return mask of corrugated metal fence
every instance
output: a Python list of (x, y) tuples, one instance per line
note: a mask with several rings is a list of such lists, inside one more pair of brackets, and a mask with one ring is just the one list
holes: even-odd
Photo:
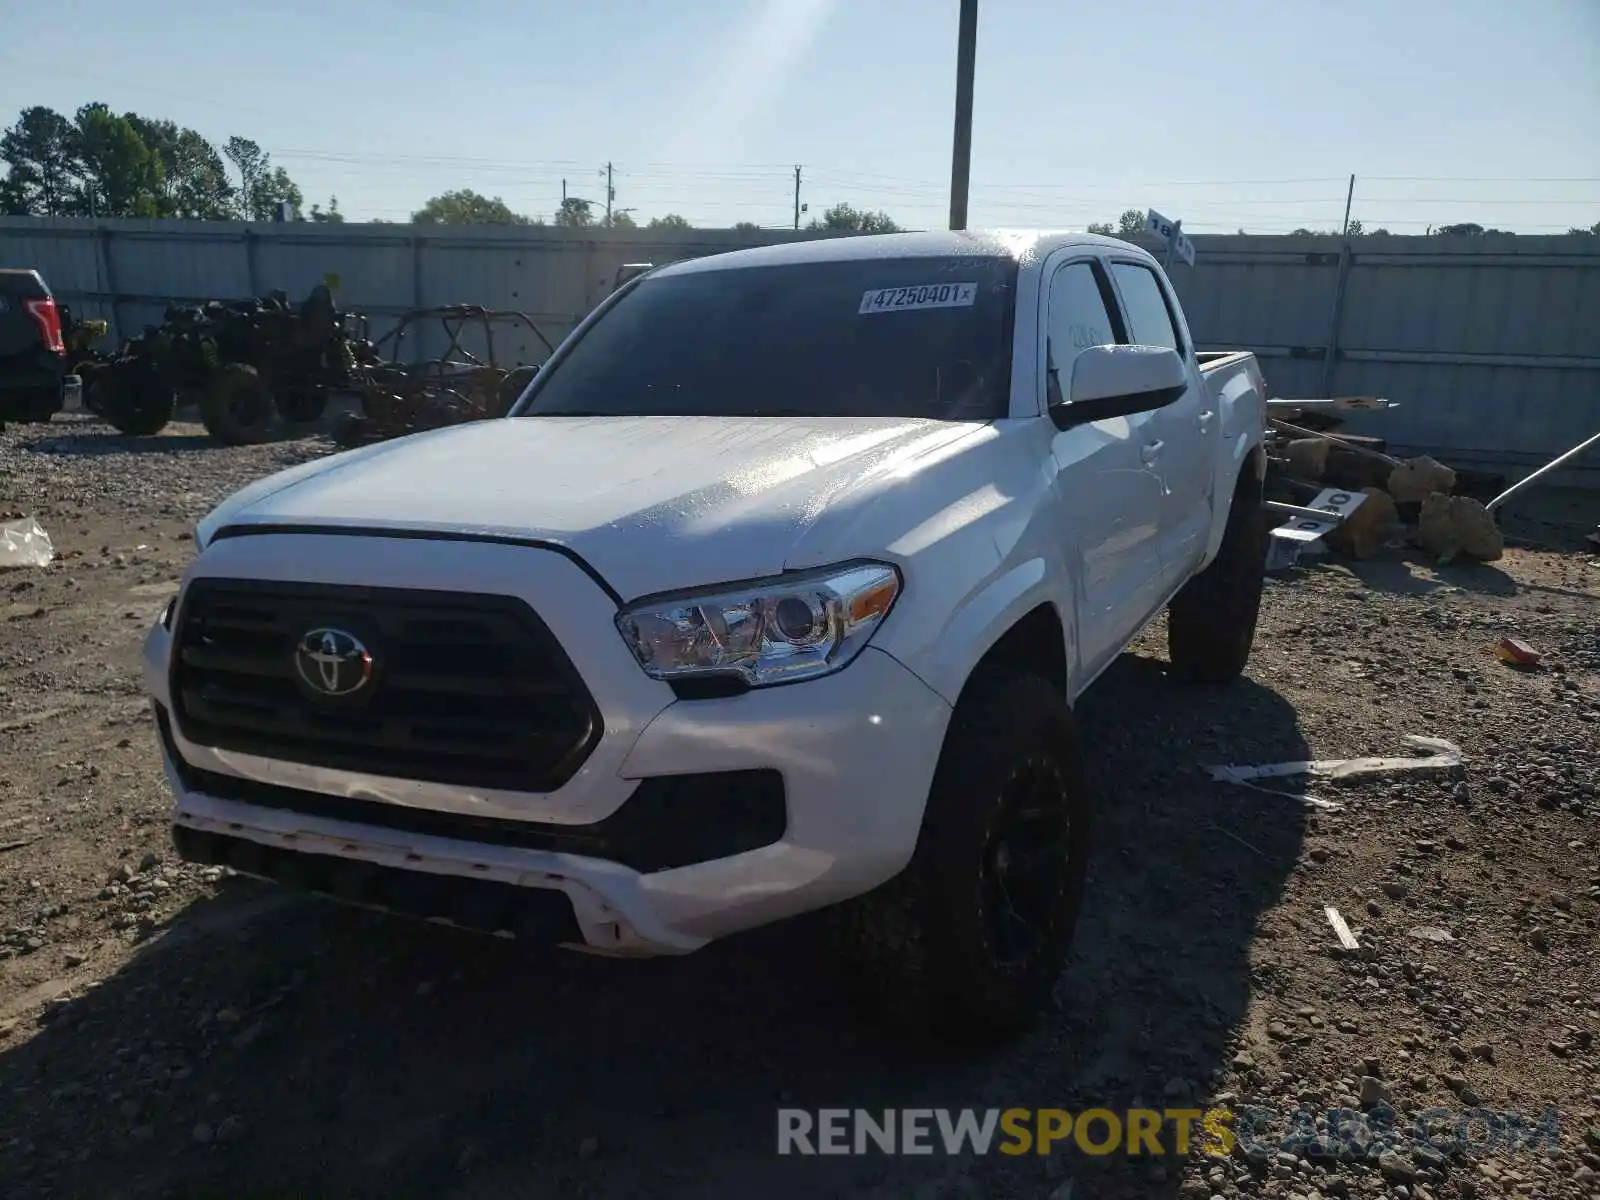
[[(1523, 473), (1600, 430), (1600, 237), (1359, 237), (1342, 247), (1334, 237), (1196, 237), (1196, 268), (1175, 267), (1173, 276), (1198, 342), (1211, 348), (1246, 347), (1257, 352), (1276, 396), (1376, 395), (1400, 402), (1401, 409), (1352, 420), (1352, 429), (1384, 436), (1402, 450), (1429, 450), (1456, 464)], [(1591, 460), (1580, 482), (1600, 487), (1600, 465)]]
[[(1401, 403), (1399, 410), (1363, 418), (1360, 429), (1386, 436), (1402, 451), (1427, 450), (1455, 463), (1521, 473), (1600, 429), (1600, 237), (1361, 237), (1344, 244), (1328, 237), (1196, 236), (1197, 265), (1173, 269), (1175, 282), (1201, 348), (1247, 347), (1260, 355), (1273, 392), (1280, 396), (1381, 395)], [(0, 218), (0, 265), (38, 267), (61, 298), (86, 315), (107, 317), (122, 334), (158, 321), (167, 301), (243, 297), (281, 288), (297, 301), (328, 275), (337, 276), (340, 303), (372, 316), (375, 336), (409, 307), (465, 302), (526, 312), (556, 341), (610, 290), (619, 267), (628, 262), (661, 262), (748, 246), (824, 235), (775, 231), (572, 230), (549, 227), (444, 228), (397, 225), (292, 225)], [(1590, 462), (1573, 480), (1600, 487), (1600, 466)], [(538, 357), (541, 347), (512, 343), (510, 353)]]

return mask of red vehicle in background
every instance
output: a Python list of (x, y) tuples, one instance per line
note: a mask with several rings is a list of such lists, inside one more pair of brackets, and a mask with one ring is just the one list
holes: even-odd
[(0, 429), (7, 423), (46, 422), (64, 407), (75, 407), (78, 379), (68, 369), (61, 310), (40, 273), (32, 269), (0, 268)]

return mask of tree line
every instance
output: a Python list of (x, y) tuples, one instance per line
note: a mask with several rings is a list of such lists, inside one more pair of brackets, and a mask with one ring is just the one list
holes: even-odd
[[(344, 222), (336, 197), (306, 208), (303, 190), (257, 141), (233, 135), (219, 148), (193, 129), (133, 112), (117, 113), (104, 103), (91, 101), (69, 116), (45, 106), (26, 107), (0, 137), (0, 161), (6, 168), (0, 180), (0, 215), (27, 216), (272, 221), (286, 203), (291, 221)], [(545, 217), (519, 214), (501, 199), (460, 188), (432, 197), (410, 215), (412, 223), (438, 225), (544, 225)], [(641, 225), (629, 210), (598, 211), (591, 201), (569, 197), (551, 215), (551, 224), (562, 227), (689, 229), (690, 221), (675, 212), (653, 217)], [(810, 229), (892, 232), (901, 228), (888, 215), (838, 203), (808, 225)], [(758, 230), (753, 222), (740, 222), (734, 229)]]
[[(497, 225), (542, 226), (548, 223), (543, 215), (529, 215), (516, 212), (499, 196), (488, 197), (470, 189), (458, 189), (445, 192), (428, 200), (410, 216), (412, 224), (462, 226), (475, 225)], [(609, 214), (597, 212), (594, 202), (569, 196), (554, 211), (550, 222), (559, 227), (588, 228), (640, 228), (630, 210), (615, 209)], [(651, 229), (691, 229), (687, 219), (677, 214), (670, 213), (649, 220), (644, 227)]]
[(146, 117), (133, 112), (117, 113), (104, 103), (90, 102), (69, 117), (43, 105), (22, 109), (17, 121), (0, 136), (0, 159), (8, 169), (0, 184), (0, 212), (7, 215), (160, 218), (267, 221), (273, 219), (281, 203), (288, 203), (292, 220), (342, 221), (336, 198), (324, 209), (315, 203), (305, 212), (303, 191), (254, 140), (232, 135), (219, 150), (200, 134), (169, 120)]
[[(517, 213), (499, 197), (487, 197), (469, 189), (449, 191), (430, 199), (410, 216), (413, 224), (462, 225), (545, 225), (544, 216)], [(629, 209), (613, 209), (609, 214), (598, 210), (594, 202), (569, 196), (556, 209), (550, 222), (557, 227), (674, 230), (694, 228), (688, 220), (675, 212), (650, 218), (642, 226)], [(898, 232), (901, 228), (888, 214), (858, 209), (843, 201), (828, 208), (820, 218), (812, 219), (806, 228), (877, 233)], [(741, 221), (733, 226), (734, 230), (757, 231), (762, 227), (753, 222)]]
[[(1116, 223), (1106, 222), (1091, 223), (1087, 227), (1087, 232), (1129, 240), (1142, 232), (1145, 226), (1145, 214), (1138, 209), (1127, 209), (1120, 214)], [(1428, 227), (1427, 234), (1435, 236), (1479, 236), (1501, 234), (1514, 234), (1514, 231), (1488, 228), (1476, 223), (1458, 223)], [(1393, 236), (1386, 227), (1366, 230), (1361, 219), (1351, 218), (1346, 231), (1349, 236)], [(1338, 230), (1323, 230), (1300, 227), (1291, 231), (1290, 236), (1339, 236)], [(1570, 227), (1567, 234), (1600, 236), (1600, 221), (1590, 228)], [(1241, 228), (1237, 232), (1243, 236), (1247, 231)]]

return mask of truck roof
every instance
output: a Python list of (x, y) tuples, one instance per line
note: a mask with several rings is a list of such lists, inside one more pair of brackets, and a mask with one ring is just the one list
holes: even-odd
[(49, 290), (38, 270), (26, 268), (0, 268), (0, 290), (8, 294), (23, 294), (29, 296), (49, 296)]
[(844, 236), (786, 243), (709, 255), (667, 265), (653, 274), (672, 275), (732, 269), (858, 260), (959, 257), (1040, 258), (1061, 247), (1080, 244), (1145, 253), (1122, 240), (1085, 233), (1037, 230), (967, 230)]

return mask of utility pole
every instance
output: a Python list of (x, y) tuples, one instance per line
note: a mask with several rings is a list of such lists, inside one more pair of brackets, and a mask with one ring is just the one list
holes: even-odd
[(801, 177), (802, 167), (798, 163), (794, 169), (794, 229), (798, 232), (800, 225), (800, 214), (801, 210), (800, 197)]
[(952, 230), (964, 230), (967, 226), (968, 195), (970, 171), (973, 88), (977, 26), (977, 0), (960, 0), (956, 87), (949, 224)]
[(562, 184), (562, 204), (564, 209), (567, 198), (567, 181), (564, 177), (561, 182)]
[(1350, 177), (1344, 214), (1344, 222), (1340, 237), (1347, 237), (1348, 233), (1355, 180), (1356, 176), (1352, 173)]
[(615, 194), (613, 184), (613, 168), (612, 163), (608, 161), (605, 172), (607, 181), (606, 198), (606, 215), (605, 219), (607, 227), (611, 225), (612, 211), (612, 205)]

